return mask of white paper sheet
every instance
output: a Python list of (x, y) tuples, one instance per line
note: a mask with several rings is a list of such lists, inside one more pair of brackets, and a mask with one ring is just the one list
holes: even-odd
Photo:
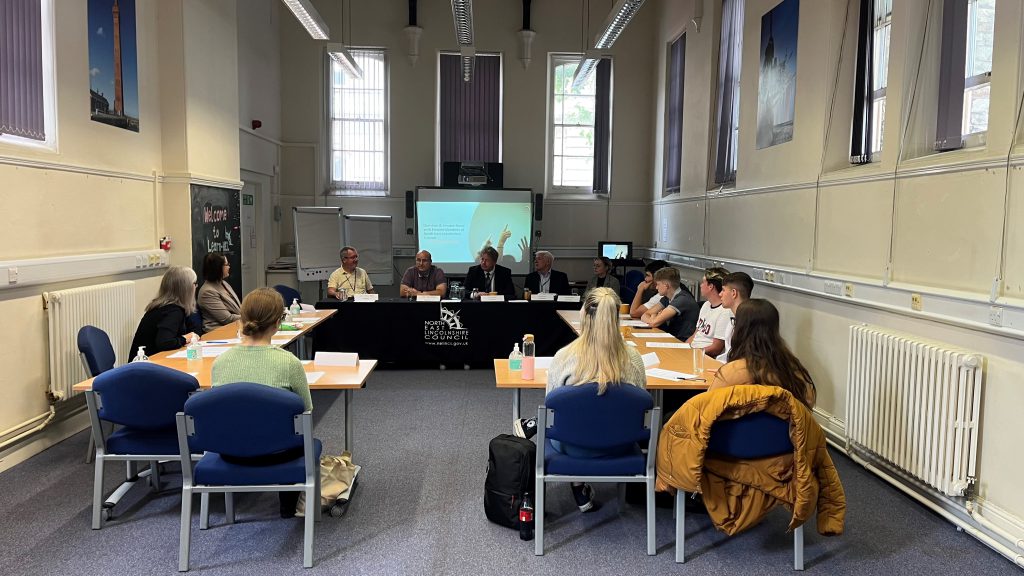
[(647, 347), (660, 348), (690, 349), (690, 345), (686, 343), (678, 342), (646, 342)]
[(642, 328), (649, 328), (649, 326), (644, 322), (640, 320), (620, 320), (620, 326), (626, 326)]
[(695, 375), (686, 373), (658, 368), (653, 368), (645, 370), (648, 376), (662, 379), (675, 381), (697, 379)]
[[(203, 346), (203, 358), (211, 358), (216, 357), (230, 349), (230, 347), (223, 347)], [(185, 350), (182, 350), (171, 355), (167, 358), (187, 358), (187, 354)]]
[(535, 369), (540, 369), (547, 370), (551, 363), (553, 357), (536, 357), (534, 361)]
[(376, 302), (380, 296), (378, 294), (357, 294), (353, 297), (355, 302)]
[(675, 338), (672, 334), (665, 332), (657, 331), (659, 332), (633, 332), (630, 337), (639, 338)]
[(315, 355), (314, 360), (314, 365), (321, 366), (345, 366), (352, 367), (358, 364), (358, 353), (334, 352), (317, 351)]
[(628, 341), (625, 341), (626, 345), (635, 347), (638, 345), (634, 342), (630, 341), (626, 340)]
[(557, 301), (562, 302), (575, 302), (577, 303), (581, 301), (579, 295), (557, 295)]
[(274, 335), (274, 337), (290, 337), (297, 336), (301, 334), (301, 330), (290, 331), (288, 330), (278, 330)]
[(310, 364), (313, 361), (309, 360), (300, 360), (301, 364), (306, 365)]
[(508, 301), (508, 302), (513, 303), (526, 303), (530, 302), (524, 299), (513, 299)]
[(531, 295), (531, 299), (537, 301), (554, 301), (556, 294), (552, 293), (536, 293)]
[(446, 303), (457, 303), (462, 301), (458, 299), (444, 299), (440, 301)]
[(480, 302), (504, 302), (505, 300), (504, 295), (480, 295)]
[(645, 368), (659, 364), (660, 364), (660, 359), (655, 352), (651, 352), (643, 355), (642, 356)]
[(321, 377), (326, 373), (318, 370), (318, 372), (306, 372), (306, 378), (308, 384), (313, 384)]
[(416, 295), (416, 302), (440, 302), (441, 298), (439, 295), (429, 295), (420, 294)]

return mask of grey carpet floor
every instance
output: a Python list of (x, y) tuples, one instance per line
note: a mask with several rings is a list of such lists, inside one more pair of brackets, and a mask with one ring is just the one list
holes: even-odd
[[(730, 539), (712, 528), (707, 516), (687, 515), (687, 564), (674, 564), (674, 523), (670, 509), (657, 509), (657, 556), (645, 554), (645, 522), (643, 506), (618, 507), (614, 485), (596, 486), (602, 508), (586, 515), (576, 512), (567, 487), (549, 487), (545, 557), (533, 556), (533, 543), (520, 541), (517, 532), (487, 522), (481, 506), (489, 438), (510, 429), (511, 393), (495, 389), (491, 371), (377, 371), (366, 389), (354, 392), (354, 459), (363, 467), (357, 491), (345, 518), (325, 518), (317, 527), (312, 570), (301, 569), (301, 519), (281, 520), (275, 494), (236, 495), (237, 524), (223, 525), (223, 501), (214, 495), (211, 530), (198, 531), (198, 504), (194, 508), (191, 571), (197, 574), (555, 574), (791, 574), (792, 536), (785, 533), (787, 514), (779, 509), (753, 530)], [(82, 462), (88, 436), (83, 432), (0, 475), (0, 575), (122, 574), (172, 574), (176, 572), (181, 476), (167, 474), (165, 490), (156, 495), (137, 485), (115, 509), (115, 518), (99, 531), (89, 530), (93, 467)], [(838, 454), (833, 454), (849, 500), (845, 535), (832, 538), (818, 536), (811, 521), (805, 530), (807, 572), (829, 574), (1021, 574), (1010, 562)], [(329, 453), (341, 452), (344, 424), (340, 398), (328, 393), (315, 393), (316, 433)], [(524, 412), (531, 412), (542, 399), (541, 390), (524, 393)], [(108, 491), (117, 483), (124, 467), (114, 465), (107, 475)]]

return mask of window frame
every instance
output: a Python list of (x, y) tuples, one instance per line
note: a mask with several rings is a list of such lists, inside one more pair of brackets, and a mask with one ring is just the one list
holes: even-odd
[[(968, 132), (970, 122), (969, 118), (968, 99), (967, 95), (969, 91), (989, 86), (990, 98), (991, 103), (991, 82), (992, 72), (990, 63), (989, 69), (970, 76), (968, 76), (965, 68), (962, 124), (961, 131), (964, 148), (983, 146), (986, 142), (986, 135), (988, 130), (990, 118), (986, 114), (986, 126), (984, 131)], [(972, 64), (971, 54), (974, 47), (971, 42), (972, 30), (977, 31), (977, 14), (971, 10), (982, 0), (967, 0), (967, 22), (966, 27), (967, 35), (965, 60), (967, 68)], [(993, 0), (992, 9), (994, 13), (997, 2)], [(993, 29), (993, 57), (994, 55), (994, 27)]]
[[(874, 21), (872, 25), (872, 75), (873, 89), (871, 97), (872, 110), (871, 145), (870, 162), (879, 162), (884, 143), (884, 135), (885, 109), (887, 105), (887, 95), (888, 75), (891, 51), (892, 15), (892, 6), (893, 0), (872, 0), (875, 6)], [(881, 82), (876, 82), (881, 67), (878, 46), (874, 44), (876, 37), (881, 32), (885, 33), (885, 56), (884, 77)], [(877, 12), (880, 3), (886, 3), (889, 12), (881, 16)], [(876, 115), (880, 102), (883, 111), (880, 117)], [(874, 89), (874, 84), (881, 84), (880, 88)]]
[(44, 127), (45, 139), (39, 140), (8, 134), (0, 133), (0, 147), (12, 146), (17, 148), (41, 150), (58, 153), (58, 112), (56, 88), (57, 65), (56, 60), (55, 9), (54, 0), (39, 0), (40, 6), (42, 69), (42, 86)]
[[(554, 52), (548, 54), (547, 91), (547, 101), (546, 142), (547, 146), (545, 178), (545, 191), (555, 195), (589, 197), (607, 195), (602, 192), (595, 192), (593, 177), (589, 186), (570, 186), (554, 184), (555, 166), (555, 105), (556, 73), (559, 66), (574, 63), (578, 66), (588, 56), (584, 53)], [(594, 113), (594, 123), (589, 126), (594, 132), (593, 150), (590, 159), (594, 161), (598, 144), (596, 140), (596, 116), (597, 110), (596, 77), (597, 73), (596, 65), (589, 78), (595, 83), (595, 92), (592, 97)], [(563, 123), (558, 126), (571, 126)], [(590, 171), (593, 173), (593, 163)]]
[[(442, 159), (442, 105), (441, 98), (443, 81), (442, 76), (442, 56), (464, 56), (460, 51), (452, 50), (440, 50), (437, 54), (435, 79), (434, 110), (434, 156), (435, 186), (443, 186), (443, 164), (446, 160)], [(497, 163), (502, 163), (504, 159), (504, 126), (505, 80), (506, 62), (504, 53), (489, 51), (474, 52), (474, 58), (478, 57), (497, 58), (499, 63), (498, 70), (498, 79), (499, 85), (497, 106), (498, 112), (497, 123)], [(475, 61), (473, 75), (476, 75)]]
[[(685, 105), (685, 70), (687, 34), (685, 30), (667, 43), (665, 104), (664, 119), (663, 166), (662, 191), (662, 198), (682, 191), (682, 167), (683, 137)], [(672, 149), (670, 125), (673, 119), (673, 111), (678, 112), (679, 136), (678, 183), (674, 186), (669, 186), (670, 168), (670, 162), (669, 155)], [(679, 85), (678, 103), (671, 100), (673, 73), (679, 73)], [(681, 57), (678, 62), (673, 62), (673, 48), (679, 41), (680, 45)]]
[[(345, 150), (337, 147), (334, 138), (334, 125), (335, 121), (346, 122), (344, 118), (334, 118), (334, 94), (337, 89), (343, 96), (345, 88), (334, 85), (334, 70), (337, 65), (331, 57), (329, 48), (325, 49), (327, 84), (326, 118), (327, 122), (327, 195), (351, 197), (385, 197), (389, 195), (391, 183), (390, 172), (390, 54), (387, 48), (371, 46), (345, 47), (354, 56), (363, 53), (372, 53), (381, 57), (383, 66), (383, 88), (371, 88), (363, 90), (380, 90), (381, 104), (383, 118), (379, 120), (382, 126), (382, 149), (367, 151), (382, 154), (383, 170), (381, 181), (374, 182), (375, 187), (366, 188), (353, 186), (354, 181), (334, 180), (334, 155), (336, 151), (344, 154)], [(368, 120), (351, 119), (347, 121), (364, 122)]]
[[(713, 106), (712, 142), (713, 148), (709, 157), (711, 162), (710, 171), (710, 188), (734, 187), (737, 179), (738, 167), (739, 138), (743, 60), (742, 56), (744, 39), (743, 31), (746, 14), (745, 0), (723, 0), (719, 5), (721, 11), (717, 60), (714, 79), (715, 85), (715, 98)], [(732, 54), (738, 65), (734, 71), (735, 80), (729, 80), (732, 84), (731, 119), (729, 138), (730, 151), (724, 160), (720, 157), (722, 134), (722, 126), (724, 119), (723, 93), (726, 83), (722, 80), (726, 72), (724, 67), (729, 66), (723, 57), (723, 46), (726, 41), (738, 43)], [(723, 28), (726, 21), (725, 2), (734, 2), (738, 4), (738, 22), (730, 21), (730, 32), (735, 35), (727, 39), (722, 37)]]

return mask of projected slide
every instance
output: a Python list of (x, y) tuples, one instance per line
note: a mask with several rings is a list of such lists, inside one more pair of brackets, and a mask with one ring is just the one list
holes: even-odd
[(488, 244), (500, 252), (499, 264), (510, 268), (514, 274), (527, 274), (532, 268), (530, 242), (532, 231), (532, 216), (529, 193), (519, 195), (525, 201), (482, 201), (460, 200), (457, 195), (443, 195), (435, 200), (422, 199), (429, 194), (421, 194), (421, 199), (417, 204), (417, 217), (419, 248), (431, 252), (434, 263), (452, 274), (462, 274), (476, 262), (478, 252)]

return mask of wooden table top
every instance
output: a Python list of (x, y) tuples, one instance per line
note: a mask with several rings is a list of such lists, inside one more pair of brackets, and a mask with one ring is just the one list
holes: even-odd
[[(547, 380), (547, 369), (535, 369), (535, 380), (525, 380), (521, 378), (521, 372), (516, 374), (511, 373), (508, 368), (508, 359), (494, 359), (494, 368), (497, 388), (545, 389)], [(707, 382), (699, 380), (669, 380), (648, 376), (646, 389), (699, 390), (705, 390), (708, 386)], [(704, 378), (713, 378), (713, 372), (705, 372)]]

